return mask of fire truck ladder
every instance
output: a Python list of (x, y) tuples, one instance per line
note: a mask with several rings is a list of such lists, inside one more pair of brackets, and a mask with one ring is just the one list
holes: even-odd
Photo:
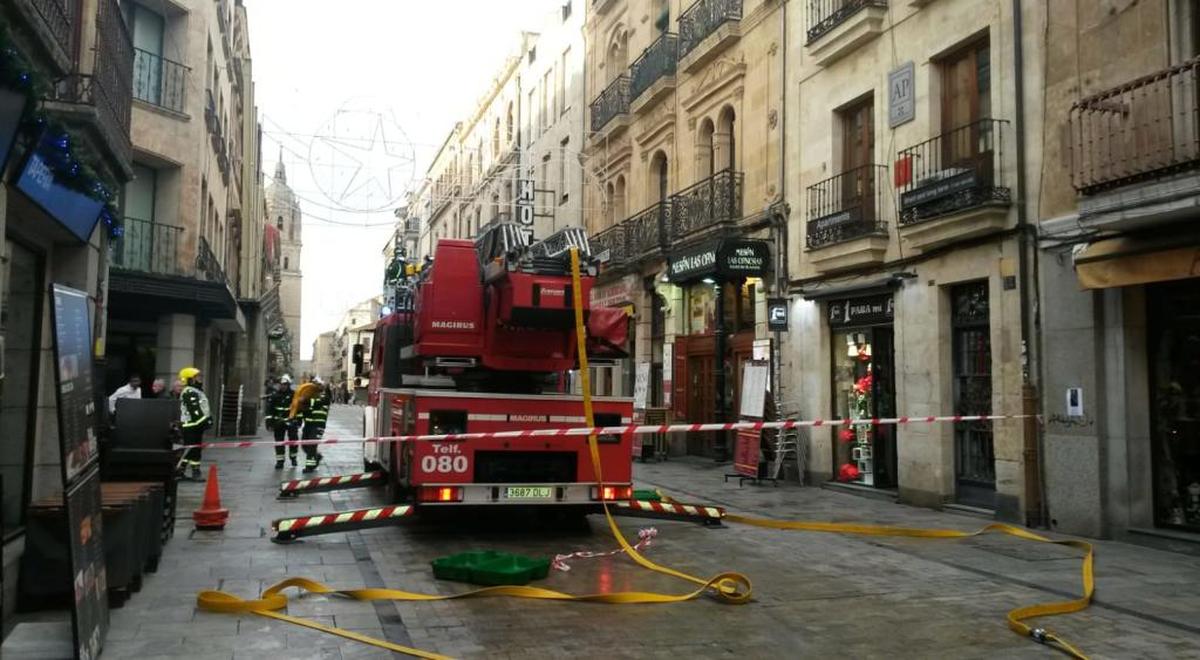
[(671, 501), (628, 500), (615, 502), (609, 509), (611, 515), (691, 522), (695, 522), (710, 527), (722, 527), (722, 520), (726, 514), (724, 508), (709, 505), (689, 504)]
[(365, 473), (291, 480), (280, 483), (278, 498), (283, 499), (294, 498), (302, 494), (333, 491), (369, 487), (386, 483), (388, 474), (383, 471), (374, 471)]
[(317, 514), (291, 518), (276, 519), (270, 523), (273, 535), (272, 542), (279, 543), (288, 543), (300, 537), (383, 527), (395, 525), (414, 514), (414, 507), (410, 505), (390, 505), (323, 514)]

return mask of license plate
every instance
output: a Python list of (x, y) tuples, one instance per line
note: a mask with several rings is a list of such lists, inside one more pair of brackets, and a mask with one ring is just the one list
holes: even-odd
[(550, 499), (553, 495), (553, 489), (549, 487), (510, 486), (506, 488), (506, 499)]

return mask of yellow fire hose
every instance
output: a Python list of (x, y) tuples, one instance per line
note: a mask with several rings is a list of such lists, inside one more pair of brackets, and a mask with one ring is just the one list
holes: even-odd
[[(248, 600), (220, 591), (201, 591), (197, 597), (197, 606), (207, 612), (248, 613), (291, 623), (388, 650), (422, 658), (441, 659), (445, 656), (397, 644), (278, 612), (288, 606), (288, 597), (281, 592), (292, 586), (309, 593), (336, 595), (357, 600), (434, 601), (493, 596), (548, 600), (618, 604), (670, 603), (691, 600), (707, 593), (723, 603), (744, 604), (752, 598), (751, 580), (738, 572), (723, 572), (704, 579), (658, 564), (646, 558), (626, 540), (604, 502), (605, 517), (611, 532), (626, 554), (644, 568), (693, 583), (697, 588), (685, 594), (668, 594), (638, 591), (576, 595), (533, 586), (502, 586), (477, 589), (450, 595), (425, 594), (385, 588), (335, 589), (307, 578), (289, 578), (270, 587), (257, 599)], [(724, 521), (769, 529), (862, 535), (940, 539), (958, 539), (996, 532), (1028, 540), (1073, 547), (1085, 551), (1082, 569), (1084, 596), (1074, 600), (1033, 605), (1014, 609), (1007, 613), (1008, 626), (1016, 633), (1054, 647), (1076, 658), (1087, 658), (1081, 651), (1053, 633), (1024, 623), (1026, 619), (1075, 612), (1088, 608), (1094, 589), (1092, 545), (1083, 541), (1050, 539), (1018, 527), (1002, 524), (991, 524), (973, 532), (954, 530), (894, 527), (860, 524), (780, 521), (729, 514)], [(580, 296), (576, 295), (574, 301), (577, 339), (586, 423), (590, 427), (594, 426), (585, 344), (586, 336)], [(597, 437), (591, 435), (588, 444), (597, 483), (603, 483)], [(573, 291), (581, 291), (578, 251), (571, 248)]]

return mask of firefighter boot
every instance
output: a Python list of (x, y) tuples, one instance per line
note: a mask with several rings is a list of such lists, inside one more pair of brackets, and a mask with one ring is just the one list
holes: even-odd
[(297, 453), (290, 453), (290, 459), (291, 467), (294, 468), (298, 466), (298, 460)]
[(200, 468), (198, 464), (194, 464), (191, 468), (191, 480), (201, 482), (205, 480), (201, 472)]
[(281, 470), (285, 467), (284, 460), (280, 458), (276, 460), (274, 468), (276, 470)]

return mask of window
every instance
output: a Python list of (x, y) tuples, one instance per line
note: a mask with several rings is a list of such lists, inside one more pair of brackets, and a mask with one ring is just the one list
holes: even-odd
[(941, 128), (943, 133), (985, 118), (991, 118), (990, 95), (990, 55), (989, 42), (985, 39), (964, 48), (944, 59), (941, 64), (942, 82)]
[(536, 57), (536, 46), (530, 48), (527, 55), (527, 60), (530, 65), (535, 61)]
[(282, 232), (284, 223), (283, 224), (283, 219), (282, 215), (278, 215), (280, 216), (277, 216), (277, 221), (276, 225), (277, 229), (281, 230)]
[(569, 55), (569, 48), (563, 52), (559, 65), (556, 69), (556, 96), (557, 100), (556, 109), (558, 115), (564, 114), (567, 108), (566, 89), (566, 79), (569, 74), (567, 59)]
[(562, 21), (565, 22), (570, 18), (572, 11), (572, 4), (571, 0), (567, 0), (561, 7)]
[(525, 142), (526, 146), (532, 145), (533, 137), (533, 130), (535, 125), (533, 122), (533, 117), (535, 110), (535, 99), (536, 90), (530, 90), (527, 95), (525, 130), (526, 138)]
[(0, 332), (5, 337), (4, 358), (7, 385), (0, 394), (0, 473), (3, 477), (4, 488), (0, 505), (6, 532), (13, 531), (24, 523), (30, 491), (26, 467), (32, 461), (31, 450), (35, 427), (36, 393), (40, 391), (38, 380), (41, 340), (42, 260), (36, 253), (13, 241), (7, 240), (3, 297), (0, 307)]
[(163, 47), (164, 17), (137, 4), (123, 4), (122, 8), (127, 24), (131, 26), (134, 50), (133, 94), (135, 98), (157, 105), (162, 105), (163, 75)]
[(559, 151), (559, 180), (560, 204), (566, 203), (569, 198), (568, 169), (568, 160), (569, 138), (568, 136), (561, 141)]
[(875, 184), (874, 170), (871, 166), (874, 158), (874, 114), (873, 95), (865, 98), (838, 111), (842, 135), (841, 162), (841, 209), (859, 209), (863, 223), (873, 223), (877, 204), (871, 203), (875, 196), (872, 189)]
[(134, 178), (125, 185), (124, 193), (125, 213), (128, 218), (149, 222), (153, 222), (155, 205), (157, 174), (155, 170), (139, 163), (133, 163)]
[(542, 85), (539, 91), (538, 122), (538, 136), (544, 133), (549, 124), (549, 115), (547, 103), (548, 95), (548, 89), (551, 83), (551, 72), (547, 71), (543, 76)]
[(284, 270), (289, 270), (290, 266), (289, 261), (289, 257), (285, 256), (284, 259)]

